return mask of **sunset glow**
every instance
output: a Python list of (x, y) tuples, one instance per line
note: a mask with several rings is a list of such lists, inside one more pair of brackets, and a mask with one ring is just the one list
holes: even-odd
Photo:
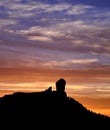
[(77, 1), (69, 0), (35, 0), (37, 1), (29, 0), (1, 0), (0, 3), (0, 70), (0, 97), (1, 97), (7, 94), (11, 94), (18, 91), (28, 92), (37, 91), (43, 91), (52, 85), (52, 89), (55, 90), (55, 82), (61, 77), (65, 79), (67, 83), (66, 88), (67, 95), (72, 97), (77, 100), (89, 109), (99, 113), (105, 114), (110, 116), (110, 96), (110, 4), (109, 0), (91, 0), (75, 0)]

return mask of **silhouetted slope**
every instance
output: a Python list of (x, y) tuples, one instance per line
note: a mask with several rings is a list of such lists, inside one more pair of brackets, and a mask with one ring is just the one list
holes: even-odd
[(80, 129), (87, 130), (92, 130), (97, 128), (99, 130), (101, 129), (106, 130), (110, 130), (110, 117), (105, 116), (100, 114), (97, 114), (91, 111), (87, 110), (84, 106), (74, 99), (65, 95), (65, 93), (59, 93), (55, 91), (51, 91), (50, 89), (41, 92), (25, 93), (20, 92), (14, 93), (10, 95), (5, 95), (4, 97), (0, 98), (0, 120), (1, 118), (0, 125), (0, 129), (16, 129), (32, 129), (39, 129), (52, 129), (50, 130), (57, 129), (62, 129), (62, 128), (70, 130)]

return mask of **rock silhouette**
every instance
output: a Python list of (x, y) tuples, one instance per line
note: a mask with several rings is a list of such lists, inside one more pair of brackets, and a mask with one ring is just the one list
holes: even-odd
[(56, 84), (56, 91), (52, 91), (51, 87), (43, 91), (39, 92), (32, 92), (28, 93), (24, 92), (16, 92), (12, 94), (8, 95), (4, 95), (6, 96), (0, 98), (0, 120), (1, 118), (0, 124), (0, 128), (1, 130), (10, 129), (15, 129), (13, 130), (20, 129), (32, 129), (30, 130), (36, 129), (34, 130), (46, 129), (50, 130), (57, 129), (62, 129), (73, 130), (77, 129), (90, 130), (96, 129), (101, 130), (110, 130), (110, 117), (104, 115), (98, 114), (87, 109), (80, 103), (74, 99), (66, 95), (65, 89), (66, 81), (65, 83), (63, 79), (57, 81)]
[(61, 93), (65, 91), (65, 89), (66, 81), (62, 78), (60, 79), (56, 82), (56, 91)]

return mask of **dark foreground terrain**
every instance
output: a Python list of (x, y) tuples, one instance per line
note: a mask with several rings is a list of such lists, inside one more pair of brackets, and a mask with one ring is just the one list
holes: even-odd
[(5, 95), (5, 96), (0, 98), (0, 130), (12, 130), (10, 129), (18, 130), (16, 129), (23, 130), (29, 129), (32, 130), (38, 130), (42, 129), (47, 130), (55, 130), (53, 129), (60, 130), (64, 129), (71, 130), (82, 130), (80, 129), (87, 130), (110, 130), (110, 117), (105, 116), (100, 114), (97, 114), (91, 111), (86, 109), (84, 106), (74, 99), (65, 95), (65, 93), (59, 93), (56, 91), (52, 91), (49, 89), (46, 90), (41, 92), (35, 92), (27, 93), (17, 92), (9, 95)]

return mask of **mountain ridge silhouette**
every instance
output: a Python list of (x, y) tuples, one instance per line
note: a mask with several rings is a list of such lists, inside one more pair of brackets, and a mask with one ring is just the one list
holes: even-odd
[(0, 116), (2, 120), (0, 122), (0, 128), (5, 129), (13, 129), (17, 128), (22, 129), (29, 129), (27, 128), (34, 129), (60, 129), (64, 128), (71, 129), (82, 129), (86, 130), (101, 129), (110, 130), (110, 117), (100, 114), (98, 114), (89, 110), (76, 100), (73, 98), (66, 95), (66, 93), (62, 92), (52, 91), (50, 87), (49, 88), (43, 91), (39, 92), (16, 92), (12, 94), (6, 95), (0, 98)]

